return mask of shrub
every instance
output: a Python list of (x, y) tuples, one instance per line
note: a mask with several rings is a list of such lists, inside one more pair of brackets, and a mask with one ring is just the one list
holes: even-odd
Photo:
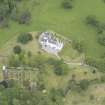
[(2, 27), (8, 27), (8, 22), (6, 18), (2, 16), (0, 16), (0, 27), (4, 28)]
[(18, 19), (19, 23), (21, 24), (25, 24), (29, 23), (30, 19), (31, 19), (31, 15), (30, 12), (26, 11), (25, 11), (21, 13)]
[(67, 74), (68, 69), (69, 69), (67, 64), (65, 64), (63, 60), (55, 60), (55, 64), (53, 61), (50, 63), (54, 63), (52, 64), (54, 68), (54, 73), (59, 76)]
[(99, 35), (98, 38), (98, 43), (103, 46), (105, 46), (105, 35)]
[(17, 56), (15, 55), (11, 55), (13, 56), (10, 56), (8, 63), (9, 66), (12, 67), (18, 67), (22, 64), (21, 63)]
[[(63, 93), (61, 89), (56, 89), (52, 88), (49, 92), (49, 97), (52, 102), (53, 102), (53, 105), (60, 105), (64, 105), (62, 100), (63, 98)], [(54, 103), (55, 103), (56, 104), (54, 104)]]
[(100, 81), (100, 82), (105, 83), (105, 76), (101, 76)]
[(38, 83), (37, 85), (37, 89), (41, 91), (45, 89), (45, 87), (44, 83)]
[(17, 16), (18, 18), (18, 13), (16, 9), (13, 9), (11, 12), (10, 16), (11, 20), (16, 21), (18, 20)]
[(28, 80), (24, 80), (23, 82), (23, 86), (27, 89), (30, 89), (30, 81)]
[(16, 14), (17, 13), (12, 13), (13, 11), (17, 9), (17, 4), (16, 0), (0, 0), (0, 26), (3, 27), (7, 27), (8, 26), (8, 22), (12, 16), (13, 17), (17, 17), (15, 16)]
[(4, 19), (4, 17), (2, 16), (0, 16), (0, 24)]
[[(76, 86), (76, 84), (75, 80), (69, 80), (66, 87), (64, 89), (64, 96), (66, 96), (69, 91), (72, 90), (74, 91)], [(76, 88), (76, 90), (77, 90), (77, 89)]]
[(93, 70), (92, 73), (95, 74), (96, 72), (96, 70)]
[(87, 16), (86, 19), (86, 23), (94, 27), (99, 27), (99, 21), (95, 19), (97, 18), (94, 16)]
[(97, 20), (95, 16), (87, 16), (86, 19), (86, 24), (90, 25), (91, 26), (97, 30), (95, 31), (99, 34), (103, 34), (103, 33), (105, 29), (105, 24), (100, 22), (100, 21)]
[(86, 90), (87, 89), (89, 85), (89, 81), (84, 79), (85, 80), (81, 80), (79, 85), (82, 90)]
[(103, 34), (105, 29), (105, 23), (101, 23), (100, 21), (98, 28), (97, 29), (97, 33), (99, 34)]
[(63, 1), (62, 3), (62, 7), (65, 9), (72, 9), (73, 7), (70, 1)]
[(102, 1), (105, 3), (105, 0)]
[(64, 74), (62, 68), (61, 67), (57, 67), (54, 71), (55, 74), (58, 75), (63, 75)]
[(89, 97), (90, 100), (94, 100), (95, 98), (95, 96), (91, 94)]
[(14, 47), (13, 50), (15, 54), (20, 54), (22, 50), (20, 46), (18, 45)]
[(29, 58), (32, 57), (32, 52), (30, 51), (28, 51), (27, 55)]
[(100, 71), (103, 72), (105, 72), (105, 60), (103, 59), (94, 59), (90, 57), (86, 57), (85, 62), (86, 64), (96, 68)]
[(88, 65), (95, 67), (97, 67), (97, 61), (94, 59), (90, 57), (86, 57), (85, 59), (85, 63)]
[(33, 39), (32, 35), (29, 33), (23, 33), (19, 35), (17, 39), (17, 41), (23, 44), (26, 44)]
[(63, 59), (59, 60), (53, 59), (54, 58), (49, 58), (46, 62), (47, 64), (53, 66), (54, 73), (59, 76), (67, 74), (67, 73), (69, 69), (68, 65), (64, 63)]
[(72, 47), (78, 51), (79, 53), (83, 53), (84, 49), (84, 45), (82, 41), (73, 41), (72, 43)]

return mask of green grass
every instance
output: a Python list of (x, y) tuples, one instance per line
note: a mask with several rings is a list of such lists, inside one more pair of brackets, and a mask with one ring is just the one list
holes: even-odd
[[(105, 15), (104, 13), (105, 9), (105, 5), (102, 0), (74, 0), (74, 8), (71, 10), (65, 10), (61, 8), (61, 4), (63, 0), (36, 0), (39, 1), (41, 5), (34, 5), (34, 3), (33, 3), (35, 0), (23, 0), (21, 4), (22, 5), (19, 5), (20, 10), (23, 9), (29, 9), (30, 12), (31, 10), (32, 18), (31, 23), (28, 25), (19, 25), (18, 23), (10, 21), (9, 24), (9, 28), (4, 29), (0, 29), (0, 47), (4, 46), (4, 48), (1, 48), (0, 54), (6, 54), (8, 49), (12, 51), (12, 47), (14, 46), (16, 42), (12, 41), (13, 40), (14, 40), (13, 36), (15, 36), (22, 32), (33, 32), (40, 31), (51, 30), (58, 33), (58, 34), (63, 35), (71, 39), (80, 40), (84, 41), (85, 47), (85, 51), (86, 55), (99, 58), (105, 51), (105, 47), (100, 46), (97, 42), (96, 39), (96, 34), (95, 30), (91, 27), (86, 25), (85, 22), (85, 18), (89, 15), (96, 15), (97, 19), (103, 23), (104, 23), (105, 19)], [(68, 79), (69, 81), (74, 73), (76, 76), (76, 80), (86, 79), (91, 80), (95, 79), (96, 78), (100, 78), (102, 74), (99, 72), (93, 75), (90, 68), (80, 67), (74, 67), (73, 70), (70, 64), (71, 69), (69, 73), (65, 76), (63, 76), (59, 77), (54, 74), (50, 67), (47, 67), (47, 74), (44, 75), (44, 81), (48, 89), (55, 87), (55, 88), (64, 87), (67, 85)], [(101, 100), (97, 101), (97, 97), (101, 97), (101, 96), (105, 98), (105, 96), (104, 91), (105, 87), (104, 83), (102, 86), (98, 84), (97, 84), (100, 88), (104, 88), (100, 90), (99, 88), (94, 88), (94, 85), (91, 85), (87, 91), (86, 91), (82, 94), (71, 92), (67, 94), (65, 105), (101, 105), (101, 103), (103, 98), (101, 98)], [(77, 52), (67, 45), (65, 47), (60, 54), (65, 57), (74, 58), (79, 56)], [(33, 53), (37, 54), (38, 50), (39, 51), (37, 43), (33, 40), (32, 42), (27, 45), (29, 46), (21, 46), (25, 48), (24, 49), (28, 50), (32, 49)], [(96, 97), (94, 101), (94, 102), (89, 100), (89, 98), (92, 93), (95, 97)], [(0, 74), (0, 80), (2, 77), (1, 72)], [(88, 72), (85, 76), (84, 72)], [(48, 54), (43, 53), (47, 56), (49, 56)], [(33, 73), (32, 77), (32, 79), (34, 75)], [(99, 94), (99, 93), (103, 93), (103, 94)], [(74, 103), (78, 102), (77, 103), (77, 104)]]
[(35, 31), (52, 30), (53, 30), (59, 33), (72, 39), (84, 40), (86, 49), (85, 51), (86, 55), (94, 57), (100, 57), (100, 56), (104, 51), (105, 53), (105, 48), (99, 45), (96, 40), (96, 34), (95, 30), (90, 27), (85, 25), (84, 20), (85, 22), (85, 17), (89, 15), (96, 15), (97, 19), (103, 22), (105, 21), (105, 17), (104, 13), (105, 9), (105, 5), (102, 0), (74, 0), (74, 8), (71, 10), (65, 10), (61, 8), (61, 6), (62, 0), (39, 0), (40, 4), (41, 5), (34, 5), (34, 0), (28, 0), (30, 1), (23, 0), (23, 1), (20, 6), (19, 5), (20, 10), (25, 8), (30, 10), (32, 14), (32, 18), (31, 23), (30, 25), (22, 25), (20, 26), (19, 24), (12, 22), (10, 22), (10, 27), (6, 29), (0, 29), (0, 46), (2, 46), (6, 41), (10, 39), (17, 34), (22, 32)]
[[(46, 70), (46, 74), (44, 71), (45, 74), (43, 75), (43, 79), (47, 88), (48, 91), (50, 89), (53, 88), (59, 89), (60, 87), (61, 89), (65, 89), (66, 85), (67, 87), (68, 82), (72, 77), (72, 76), (74, 73), (76, 77), (75, 80), (77, 81), (85, 79), (92, 80), (97, 79), (95, 78), (100, 78), (102, 75), (102, 73), (98, 72), (95, 73), (97, 74), (93, 74), (91, 68), (85, 67), (77, 66), (75, 67), (70, 69), (70, 70), (67, 75), (61, 76), (56, 76), (53, 72), (53, 70), (49, 67), (47, 68), (50, 68)], [(100, 84), (100, 86), (97, 82), (97, 84), (91, 84), (88, 89), (79, 93), (80, 92), (73, 91), (69, 91), (65, 98), (65, 104), (63, 105), (93, 105), (93, 104), (95, 105), (99, 105), (99, 103), (102, 103), (103, 98), (105, 98), (104, 90), (105, 88), (105, 84)], [(91, 100), (90, 97), (92, 95), (94, 95), (95, 99)], [(87, 72), (87, 74), (86, 74), (83, 72)], [(100, 98), (100, 100), (96, 100), (98, 99)], [(77, 104), (74, 103), (79, 103)]]

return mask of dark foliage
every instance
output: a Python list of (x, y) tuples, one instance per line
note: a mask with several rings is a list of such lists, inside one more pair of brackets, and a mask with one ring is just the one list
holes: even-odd
[(81, 80), (79, 84), (79, 85), (82, 90), (86, 90), (87, 89), (89, 85), (89, 81), (87, 80)]
[(98, 38), (98, 43), (101, 45), (105, 46), (105, 35), (101, 34), (103, 35), (99, 35)]
[(23, 33), (19, 35), (17, 39), (17, 42), (24, 44), (26, 44), (30, 41), (34, 39), (33, 38), (31, 34), (29, 33)]
[(31, 15), (29, 11), (25, 11), (21, 13), (18, 19), (18, 20), (20, 24), (28, 24), (31, 18)]
[(20, 54), (22, 50), (20, 46), (18, 45), (16, 45), (13, 49), (14, 53), (16, 54)]
[(0, 84), (1, 85), (3, 85), (3, 87), (8, 88), (8, 82), (4, 80), (5, 81), (1, 81)]
[(19, 10), (17, 5), (19, 5), (17, 4), (23, 0), (0, 0), (0, 27), (7, 27), (8, 25), (9, 20), (17, 21), (21, 24), (25, 24), (29, 23), (31, 17), (30, 12), (26, 11), (25, 11), (21, 13), (17, 10)]
[(12, 11), (17, 8), (16, 1), (14, 0), (0, 0), (0, 25), (4, 27), (5, 26), (7, 26), (8, 22), (8, 21), (10, 18)]
[(73, 8), (72, 1), (73, 0), (64, 0), (62, 3), (62, 7), (65, 9), (72, 9)]
[(86, 19), (86, 23), (92, 26), (97, 28), (98, 26), (99, 28), (99, 22), (96, 18), (95, 16), (87, 16)]

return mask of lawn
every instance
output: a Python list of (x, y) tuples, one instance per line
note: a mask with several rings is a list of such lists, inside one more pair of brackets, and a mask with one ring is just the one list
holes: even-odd
[(73, 4), (74, 6), (74, 8), (70, 10), (65, 10), (62, 8), (61, 7), (62, 0), (36, 0), (41, 4), (39, 5), (35, 5), (35, 0), (28, 0), (30, 1), (23, 0), (23, 2), (19, 6), (20, 10), (24, 8), (28, 9), (31, 11), (32, 17), (31, 23), (28, 25), (19, 25), (18, 23), (12, 22), (10, 20), (9, 28), (4, 29), (0, 29), (0, 47), (4, 44), (14, 36), (22, 32), (36, 31), (53, 30), (61, 34), (62, 35), (66, 36), (71, 39), (82, 40), (84, 41), (85, 45), (85, 51), (86, 55), (94, 57), (100, 57), (105, 50), (105, 48), (99, 45), (96, 40), (96, 34), (95, 30), (85, 24), (85, 17), (89, 15), (96, 15), (97, 19), (103, 22), (105, 21), (105, 17), (104, 13), (105, 9), (105, 5), (103, 2), (103, 0), (74, 0)]

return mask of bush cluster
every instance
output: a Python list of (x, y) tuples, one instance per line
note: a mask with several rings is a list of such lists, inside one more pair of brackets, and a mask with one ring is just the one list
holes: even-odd
[(99, 22), (96, 18), (96, 17), (92, 15), (93, 16), (89, 15), (91, 16), (87, 16), (86, 19), (86, 23), (94, 27), (99, 27)]
[(9, 23), (8, 25), (10, 19), (11, 20), (16, 21), (21, 24), (25, 24), (29, 23), (31, 16), (30, 12), (25, 10), (22, 12), (20, 11), (22, 10), (19, 11), (17, 4), (23, 0), (0, 0), (0, 27), (8, 27)]
[(73, 0), (64, 0), (62, 3), (62, 7), (65, 9), (72, 9), (73, 8), (72, 1)]
[(105, 29), (105, 24), (104, 24), (97, 20), (95, 16), (90, 16), (92, 15), (86, 17), (86, 24), (90, 25), (94, 28), (95, 28), (98, 35), (95, 37), (97, 37), (97, 41), (100, 45), (105, 46), (105, 37), (104, 33)]
[(33, 40), (33, 38), (31, 34), (29, 33), (23, 33), (19, 35), (17, 39), (17, 42), (24, 44), (27, 44), (28, 42)]
[(63, 62), (65, 61), (61, 60), (50, 59), (46, 62), (49, 62), (47, 63), (53, 66), (54, 73), (59, 76), (67, 74), (67, 73), (69, 69), (68, 65)]

